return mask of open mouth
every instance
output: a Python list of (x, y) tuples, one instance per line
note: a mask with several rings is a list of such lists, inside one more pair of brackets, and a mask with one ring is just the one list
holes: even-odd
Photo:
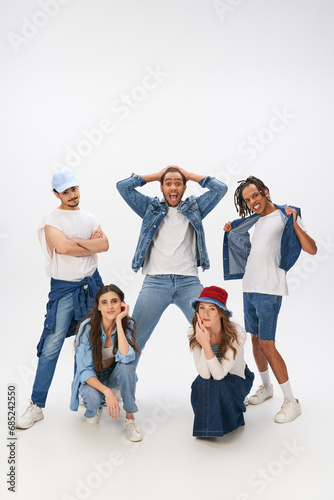
[(170, 200), (175, 202), (176, 201), (178, 200), (178, 195), (176, 194), (173, 194), (169, 195)]

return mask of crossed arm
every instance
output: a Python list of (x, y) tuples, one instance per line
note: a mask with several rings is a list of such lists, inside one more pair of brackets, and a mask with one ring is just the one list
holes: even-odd
[(55, 249), (57, 254), (71, 255), (69, 256), (79, 257), (92, 255), (96, 253), (101, 253), (107, 251), (109, 247), (108, 239), (102, 230), (100, 226), (93, 233), (89, 239), (71, 238), (67, 238), (62, 231), (50, 225), (45, 225), (45, 236), (52, 255)]

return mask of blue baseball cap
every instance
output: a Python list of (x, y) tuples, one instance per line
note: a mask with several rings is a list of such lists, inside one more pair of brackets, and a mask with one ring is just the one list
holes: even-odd
[(58, 191), (56, 192), (61, 193), (67, 189), (71, 187), (77, 186), (79, 184), (78, 181), (71, 172), (66, 170), (62, 170), (57, 172), (53, 174), (52, 181), (52, 189)]

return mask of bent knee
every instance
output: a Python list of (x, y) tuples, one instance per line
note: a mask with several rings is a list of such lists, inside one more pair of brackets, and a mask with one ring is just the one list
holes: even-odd
[(261, 351), (264, 355), (269, 355), (275, 351), (276, 351), (275, 342), (272, 340), (260, 340), (259, 343), (259, 347)]

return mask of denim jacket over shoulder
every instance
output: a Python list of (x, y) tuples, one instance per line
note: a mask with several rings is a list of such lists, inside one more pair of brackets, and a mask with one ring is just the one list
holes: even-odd
[[(143, 178), (133, 173), (130, 178), (121, 181), (117, 183), (117, 188), (121, 195), (127, 203), (143, 220), (136, 250), (132, 263), (132, 268), (136, 273), (143, 265), (144, 259), (149, 246), (161, 223), (168, 212), (168, 204), (163, 200), (159, 201), (158, 197), (153, 198), (145, 195), (135, 189), (142, 186), (147, 183)], [(196, 233), (197, 239), (197, 266), (201, 266), (203, 270), (208, 269), (210, 265), (206, 247), (205, 238), (202, 220), (219, 202), (227, 192), (227, 186), (222, 182), (212, 177), (208, 176), (200, 180), (199, 185), (210, 190), (199, 197), (193, 195), (180, 202), (180, 211), (189, 221), (192, 225)]]
[[(76, 338), (76, 352), (75, 359), (74, 378), (72, 384), (70, 408), (71, 410), (76, 411), (79, 405), (78, 392), (80, 384), (84, 384), (90, 377), (98, 377), (94, 369), (92, 347), (89, 338), (89, 334), (91, 327), (89, 323), (90, 319), (88, 318), (81, 323)], [(135, 360), (135, 352), (132, 346), (129, 345), (127, 354), (125, 355), (120, 354), (119, 350), (117, 349), (115, 357), (115, 362), (129, 363)], [(101, 338), (102, 346), (104, 346), (106, 335), (101, 323)], [(116, 327), (111, 335), (112, 346), (114, 344), (114, 340), (116, 333)], [(131, 338), (131, 333), (129, 329), (125, 333), (127, 338)]]
[[(238, 279), (242, 279), (244, 275), (246, 264), (251, 248), (249, 229), (250, 229), (262, 215), (257, 214), (253, 214), (243, 219), (237, 219), (232, 222), (232, 229), (224, 234), (223, 251), (223, 268), (225, 280)], [(275, 205), (281, 211), (285, 223), (281, 241), (279, 267), (287, 272), (296, 262), (301, 252), (301, 245), (293, 227), (293, 215), (287, 216), (285, 209), (286, 205)], [(296, 210), (298, 215), (301, 216), (300, 208), (290, 206)]]

